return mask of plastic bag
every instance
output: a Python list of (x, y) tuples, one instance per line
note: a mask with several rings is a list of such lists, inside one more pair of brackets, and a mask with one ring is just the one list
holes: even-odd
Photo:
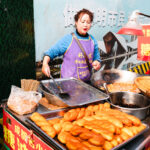
[(36, 108), (39, 101), (42, 97), (42, 94), (38, 92), (32, 91), (25, 91), (22, 89), (13, 85), (12, 84), (11, 91), (11, 92), (9, 96), (7, 104), (9, 108), (18, 114), (21, 115), (27, 114), (32, 112), (35, 111)]

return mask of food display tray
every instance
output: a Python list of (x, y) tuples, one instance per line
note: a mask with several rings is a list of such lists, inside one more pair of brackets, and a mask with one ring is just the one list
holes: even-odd
[[(47, 142), (51, 143), (51, 144), (55, 145), (58, 150), (60, 149), (61, 150), (67, 150), (67, 149), (64, 144), (60, 143), (57, 139), (57, 137), (53, 138), (52, 138), (49, 136), (36, 125), (30, 118), (31, 117), (27, 117), (26, 120), (26, 122), (30, 124), (30, 127), (44, 138), (48, 141)], [(52, 111), (48, 113), (46, 113), (40, 114), (48, 120), (50, 120), (55, 118), (59, 118), (62, 116), (60, 115), (68, 111), (70, 109), (68, 108), (64, 108), (64, 109)], [(146, 128), (134, 136), (130, 138), (122, 143), (111, 149), (112, 150), (116, 150), (122, 147), (128, 143), (132, 141), (137, 137), (141, 135), (149, 129), (149, 125), (148, 125), (144, 123), (143, 123), (146, 127)]]
[(45, 96), (50, 102), (51, 103), (58, 106), (65, 106), (70, 107), (79, 106), (96, 102), (103, 100), (107, 100), (109, 97), (108, 95), (101, 91), (88, 84), (83, 82), (83, 81), (73, 78), (67, 78), (63, 79), (55, 79), (57, 83), (61, 88), (63, 91), (64, 92), (69, 94), (69, 97), (67, 98), (63, 98), (59, 96), (60, 91), (59, 90), (54, 83), (53, 80), (42, 80), (40, 85), (40, 89), (44, 94)]

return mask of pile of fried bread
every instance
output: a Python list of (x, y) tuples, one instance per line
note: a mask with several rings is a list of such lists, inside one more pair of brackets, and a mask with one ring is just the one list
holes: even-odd
[(86, 107), (77, 108), (71, 109), (68, 111), (59, 115), (60, 118), (55, 118), (50, 120), (46, 120), (42, 115), (36, 112), (33, 113), (30, 117), (30, 119), (48, 135), (52, 138), (56, 138), (68, 148), (66, 149), (73, 150), (109, 150), (113, 148), (131, 138), (146, 128), (146, 125), (142, 123), (139, 119), (134, 116), (128, 114), (115, 109), (110, 109), (110, 104), (106, 102), (107, 103), (101, 104), (103, 103), (97, 104), (92, 104)]
[(117, 83), (108, 84), (107, 87), (109, 92), (116, 92), (121, 91), (119, 92), (124, 91), (137, 93), (140, 93), (140, 91), (136, 85), (135, 83), (125, 82), (115, 82)]

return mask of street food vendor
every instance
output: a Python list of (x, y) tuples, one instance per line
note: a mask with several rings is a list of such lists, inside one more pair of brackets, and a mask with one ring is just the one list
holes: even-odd
[(55, 57), (63, 55), (63, 62), (61, 68), (61, 77), (64, 78), (73, 77), (81, 80), (87, 82), (90, 80), (91, 75), (91, 71), (89, 68), (89, 66), (95, 70), (99, 70), (101, 66), (100, 61), (100, 54), (98, 48), (98, 44), (96, 40), (92, 35), (88, 34), (89, 29), (90, 30), (93, 20), (94, 16), (92, 12), (86, 9), (81, 9), (83, 10), (78, 11), (76, 15), (74, 17), (76, 30), (73, 32), (74, 34), (80, 42), (85, 52), (88, 59), (89, 65), (87, 62), (84, 55), (72, 34), (68, 34), (66, 35), (62, 38), (54, 45), (48, 50), (44, 53), (44, 57), (43, 62), (42, 71), (45, 75), (49, 77), (50, 75), (50, 69), (49, 64), (50, 60), (54, 59)]

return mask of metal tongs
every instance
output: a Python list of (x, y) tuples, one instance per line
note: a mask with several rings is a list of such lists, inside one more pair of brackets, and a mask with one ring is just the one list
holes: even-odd
[(68, 93), (63, 91), (61, 87), (60, 87), (50, 73), (50, 77), (53, 81), (53, 82), (57, 88), (58, 88), (60, 92), (58, 93), (61, 98), (68, 99), (70, 96)]

